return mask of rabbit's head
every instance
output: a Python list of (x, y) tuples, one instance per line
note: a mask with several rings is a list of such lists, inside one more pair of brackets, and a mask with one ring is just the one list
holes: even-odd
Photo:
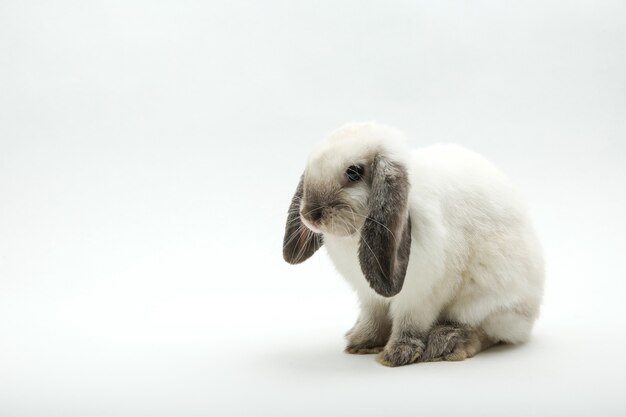
[(299, 263), (309, 258), (323, 243), (323, 235), (359, 238), (358, 255), (362, 270), (371, 287), (380, 295), (391, 297), (401, 290), (409, 259), (411, 238), (408, 199), (410, 187), (407, 170), (407, 152), (402, 134), (391, 128), (371, 123), (347, 125), (335, 131), (318, 146), (311, 155), (293, 198), (288, 215), (284, 239), (283, 256), (286, 261), (293, 264)]

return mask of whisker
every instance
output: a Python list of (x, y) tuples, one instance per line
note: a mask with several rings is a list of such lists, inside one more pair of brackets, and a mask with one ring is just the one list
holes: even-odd
[(301, 246), (300, 244), (300, 248), (298, 252), (298, 258), (296, 259), (300, 259), (302, 256), (308, 244), (308, 242), (311, 237), (311, 233), (313, 233), (308, 229), (306, 229), (304, 237), (300, 237), (304, 239), (304, 242)]
[[(300, 220), (300, 214), (297, 214), (299, 215), (289, 221), (288, 220), (286, 224), (288, 225), (298, 220)], [(302, 214), (301, 216), (305, 216), (315, 211), (322, 209), (322, 207), (318, 207), (318, 208), (311, 210), (306, 213)], [(295, 214), (295, 212), (287, 212), (290, 214)], [(297, 211), (299, 212), (299, 210)]]
[(373, 250), (367, 241), (363, 236), (362, 234), (356, 227), (352, 226), (352, 227), (359, 236), (360, 238), (366, 245), (370, 251), (372, 255), (376, 261), (383, 276), (383, 277), (387, 278), (382, 266), (378, 258)]
[(290, 244), (297, 235), (302, 232), (303, 225), (301, 225), (293, 231), (285, 241), (284, 246), (283, 244), (283, 249)]
[(339, 206), (348, 208), (353, 216), (358, 216), (371, 221), (381, 226), (387, 230), (392, 236), (396, 242), (397, 244), (397, 240), (395, 235), (387, 226), (380, 222), (368, 216), (363, 215), (355, 212), (348, 204), (340, 204)]

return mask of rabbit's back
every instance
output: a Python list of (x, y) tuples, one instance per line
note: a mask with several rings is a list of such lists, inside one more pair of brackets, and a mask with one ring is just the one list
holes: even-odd
[(450, 299), (442, 313), (445, 319), (472, 324), (482, 323), (492, 313), (511, 309), (522, 313), (532, 321), (538, 312), (543, 286), (543, 265), (542, 250), (526, 211), (525, 205), (510, 180), (488, 161), (478, 154), (455, 145), (435, 145), (415, 151), (412, 156), (411, 182), (412, 186), (412, 216), (418, 217), (425, 206), (432, 215), (430, 222), (438, 225), (439, 239), (433, 239), (442, 242), (443, 275), (440, 284), (442, 288), (454, 288), (451, 292), (445, 291)]

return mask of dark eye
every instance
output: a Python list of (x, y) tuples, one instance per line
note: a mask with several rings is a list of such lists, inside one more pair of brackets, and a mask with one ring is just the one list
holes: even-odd
[(346, 175), (349, 181), (354, 182), (359, 181), (362, 177), (364, 173), (364, 169), (362, 166), (358, 165), (352, 165), (348, 167), (346, 171)]

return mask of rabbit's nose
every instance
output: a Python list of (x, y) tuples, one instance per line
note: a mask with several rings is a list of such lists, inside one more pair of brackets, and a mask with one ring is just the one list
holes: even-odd
[(315, 222), (319, 221), (322, 217), (322, 211), (321, 207), (311, 212), (310, 215), (311, 220)]
[(322, 207), (317, 207), (313, 208), (307, 207), (302, 210), (301, 214), (304, 218), (312, 223), (316, 223), (320, 221), (321, 220), (323, 216)]

